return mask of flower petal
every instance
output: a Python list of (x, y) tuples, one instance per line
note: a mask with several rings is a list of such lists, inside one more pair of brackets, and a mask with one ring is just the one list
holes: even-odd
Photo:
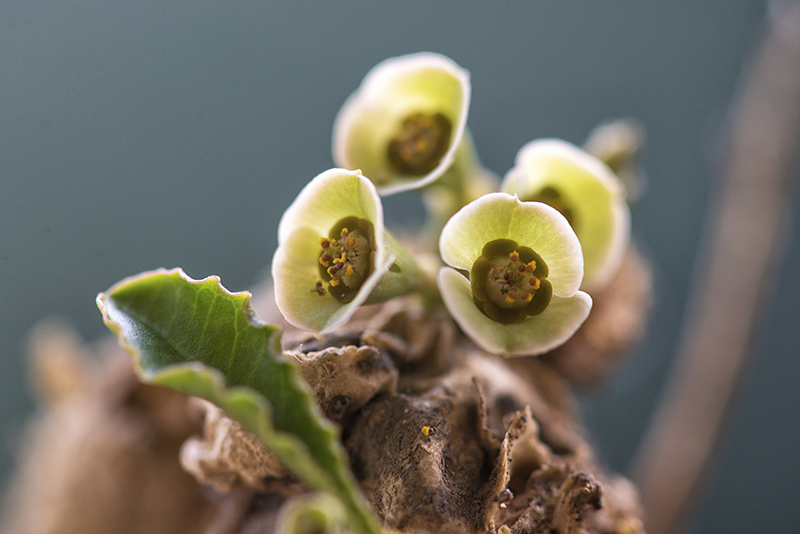
[[(455, 151), (463, 135), (466, 123), (471, 91), (468, 72), (444, 56), (430, 53), (420, 53), (385, 60), (369, 72), (358, 90), (348, 98), (335, 119), (333, 135), (333, 159), (339, 166), (350, 168), (359, 168), (374, 181), (383, 196), (424, 186), (436, 180), (452, 163)], [(452, 127), (448, 149), (434, 169), (423, 176), (410, 176), (401, 174), (390, 166), (387, 154), (389, 142), (395, 135), (404, 119), (414, 112), (442, 113), (450, 120)]]
[(374, 272), (367, 278), (354, 299), (345, 305), (328, 294), (321, 296), (314, 291), (315, 285), (320, 279), (317, 265), (320, 252), (318, 243), (319, 233), (308, 227), (301, 227), (292, 232), (277, 249), (272, 262), (272, 277), (275, 282), (274, 287), (276, 304), (288, 322), (296, 327), (323, 335), (343, 324), (349, 319), (359, 306), (365, 303), (375, 287), (388, 271), (394, 261), (394, 257), (390, 256), (375, 268)]
[(384, 238), (384, 220), (382, 203), (373, 184), (358, 171), (334, 168), (321, 173), (306, 185), (283, 215), (279, 224), (278, 235), (279, 245), (287, 241), (289, 237), (297, 228), (304, 227), (310, 228), (317, 233), (314, 243), (322, 236), (327, 236), (332, 226), (344, 217), (351, 216), (367, 219), (373, 223), (377, 247), (375, 264), (383, 263), (385, 253), (383, 244)]
[(493, 193), (484, 196), (464, 207), (447, 222), (441, 233), (439, 246), (442, 259), (448, 264), (455, 268), (469, 271), (486, 243), (499, 239), (512, 239), (522, 246), (528, 246), (541, 256), (549, 268), (549, 280), (552, 285), (554, 296), (569, 297), (579, 289), (583, 275), (583, 258), (579, 241), (566, 219), (558, 211), (540, 202), (521, 202), (517, 197), (504, 193)]
[(527, 318), (523, 322), (511, 324), (501, 324), (488, 317), (474, 305), (469, 280), (454, 269), (444, 267), (439, 270), (437, 281), (442, 298), (449, 312), (464, 333), (481, 348), (489, 352), (508, 356), (539, 355), (554, 349), (568, 340), (586, 319), (591, 309), (592, 301), (589, 295), (580, 291), (568, 298), (553, 297), (546, 310), (539, 315)]
[(501, 187), (504, 192), (516, 194), (522, 199), (531, 199), (539, 192), (548, 187), (556, 189), (575, 214), (574, 228), (583, 249), (584, 265), (584, 280), (581, 288), (590, 290), (602, 287), (616, 271), (627, 247), (630, 233), (630, 215), (619, 180), (602, 162), (575, 146), (557, 139), (544, 139), (528, 143), (518, 153), (515, 166), (506, 176)]
[[(288, 322), (296, 327), (322, 335), (346, 322), (360, 305), (385, 301), (409, 292), (416, 282), (417, 267), (413, 259), (402, 246), (384, 227), (382, 204), (374, 185), (358, 171), (331, 169), (315, 177), (301, 192), (284, 214), (279, 225), (278, 247), (273, 258), (272, 269), (276, 304)], [(333, 226), (348, 217), (366, 219), (372, 224), (374, 250), (371, 254), (368, 274), (350, 302), (343, 303), (332, 295), (329, 283), (321, 279), (320, 258), (323, 251), (320, 245), (320, 238), (329, 236)]]

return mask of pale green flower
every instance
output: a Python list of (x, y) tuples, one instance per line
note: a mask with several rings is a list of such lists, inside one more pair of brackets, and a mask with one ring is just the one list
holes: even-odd
[(431, 183), (444, 173), (452, 163), (466, 124), (471, 91), (468, 72), (446, 57), (431, 53), (420, 53), (385, 60), (368, 73), (358, 90), (349, 97), (336, 117), (333, 133), (333, 157), (336, 164), (345, 168), (359, 168), (373, 181), (383, 196), (424, 186)]
[(417, 268), (406, 251), (384, 227), (383, 208), (375, 186), (358, 171), (331, 169), (315, 177), (301, 192), (284, 214), (279, 224), (278, 245), (272, 264), (276, 303), (287, 321), (296, 327), (322, 335), (346, 322), (359, 305), (381, 302), (406, 293), (412, 288)]
[(563, 214), (572, 226), (582, 246), (584, 262), (584, 281), (581, 289), (592, 291), (604, 286), (615, 273), (623, 257), (629, 241), (630, 231), (630, 215), (620, 181), (605, 164), (577, 147), (564, 141), (555, 139), (544, 139), (531, 142), (524, 146), (517, 155), (515, 167), (507, 173), (501, 186), (502, 191), (515, 194), (524, 201), (539, 201), (553, 206)]
[(504, 193), (493, 193), (484, 196), (464, 207), (449, 220), (442, 231), (439, 245), (441, 257), (450, 267), (441, 267), (437, 279), (440, 293), (446, 307), (463, 332), (482, 348), (490, 352), (511, 356), (542, 354), (566, 342), (585, 320), (591, 308), (591, 298), (579, 289), (583, 275), (583, 259), (580, 243), (565, 218), (553, 208), (538, 202), (522, 202), (515, 196)]

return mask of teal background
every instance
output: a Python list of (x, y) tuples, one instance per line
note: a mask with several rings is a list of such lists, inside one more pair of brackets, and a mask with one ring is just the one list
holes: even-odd
[[(752, 0), (470, 2), (294, 2), (183, 0), (0, 0), (0, 360), (0, 474), (7, 479), (20, 433), (35, 406), (25, 378), (23, 349), (26, 333), (39, 319), (54, 315), (67, 317), (88, 341), (108, 335), (93, 301), (96, 294), (126, 276), (158, 267), (182, 266), (193, 278), (217, 273), (230, 290), (245, 290), (264, 274), (275, 247), (279, 215), (309, 179), (331, 166), (330, 131), (339, 106), (373, 65), (388, 57), (425, 50), (446, 54), (471, 71), (473, 88), (469, 124), (485, 165), (501, 174), (509, 169), (520, 146), (537, 137), (560, 137), (579, 144), (597, 122), (621, 116), (637, 117), (648, 129), (645, 164), (651, 183), (633, 218), (634, 237), (655, 266), (656, 301), (648, 335), (616, 381), (582, 403), (588, 427), (609, 466), (624, 472), (648, 421), (673, 355), (718, 155), (719, 133), (742, 65), (760, 33), (765, 3)], [(799, 394), (800, 248), (796, 219), (787, 233), (787, 251), (775, 280), (777, 290), (766, 311), (756, 354), (737, 402), (727, 439), (690, 533), (788, 530), (800, 523), (797, 452), (800, 448)], [(388, 225), (419, 224), (424, 214), (416, 195), (404, 194), (387, 199)], [(743, 243), (743, 280), (747, 274), (746, 247)]]

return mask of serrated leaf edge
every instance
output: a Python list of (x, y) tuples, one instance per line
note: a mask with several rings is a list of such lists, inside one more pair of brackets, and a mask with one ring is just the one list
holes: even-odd
[[(96, 301), (106, 326), (114, 333), (123, 349), (131, 355), (137, 373), (143, 381), (169, 387), (175, 377), (187, 373), (203, 379), (202, 383), (209, 385), (214, 398), (203, 397), (219, 406), (228, 413), (227, 405), (238, 400), (251, 403), (261, 415), (256, 419), (262, 423), (256, 426), (232, 416), (248, 430), (256, 435), (293, 473), (311, 486), (330, 493), (337, 500), (342, 490), (331, 478), (326, 469), (319, 466), (303, 441), (286, 432), (277, 430), (271, 425), (272, 416), (270, 402), (256, 390), (245, 386), (228, 387), (223, 373), (219, 370), (196, 361), (168, 365), (155, 372), (149, 372), (142, 368), (140, 351), (124, 338), (121, 325), (111, 319), (104, 299), (123, 287), (154, 276), (171, 276), (178, 274), (181, 279), (192, 285), (201, 285), (212, 279), (225, 294), (234, 297), (244, 297), (242, 309), (247, 323), (255, 328), (278, 328), (260, 320), (250, 305), (252, 294), (248, 291), (232, 292), (222, 285), (220, 277), (213, 275), (197, 280), (190, 277), (180, 268), (160, 268), (123, 279), (104, 292), (97, 294)], [(345, 501), (350, 501), (349, 509), (353, 526), (365, 534), (378, 534), (380, 530), (375, 523), (356, 486)], [(278, 335), (276, 339), (278, 354), (282, 354)], [(319, 416), (324, 423), (330, 424), (319, 411)], [(345, 477), (356, 484), (351, 475), (347, 473)], [(325, 480), (325, 485), (320, 485), (317, 480)], [(319, 410), (314, 402), (312, 409)]]

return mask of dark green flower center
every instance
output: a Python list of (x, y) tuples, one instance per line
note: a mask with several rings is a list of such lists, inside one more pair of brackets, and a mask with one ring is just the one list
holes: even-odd
[(576, 219), (575, 214), (570, 205), (562, 196), (558, 190), (552, 187), (547, 186), (529, 198), (524, 199), (527, 201), (533, 201), (545, 203), (560, 212), (567, 220), (571, 227), (575, 230)]
[(546, 280), (549, 270), (543, 259), (529, 247), (519, 246), (514, 240), (500, 239), (489, 242), (485, 245), (479, 258), (474, 262), (470, 274), (470, 279), (474, 302), (483, 313), (500, 323), (507, 324), (520, 322), (529, 316), (539, 315), (547, 308), (552, 296), (552, 285)]
[(437, 167), (449, 148), (452, 129), (451, 121), (443, 114), (438, 112), (433, 114), (419, 113), (413, 113), (403, 120), (399, 132), (391, 140), (387, 149), (388, 160), (394, 169), (401, 174), (412, 176), (422, 176), (430, 172)]
[[(375, 250), (374, 226), (366, 219), (351, 216), (341, 220), (332, 226), (329, 236), (320, 238), (319, 243), (322, 249), (319, 258), (319, 272), (322, 280), (328, 284), (328, 291), (338, 302), (347, 303), (353, 300), (364, 282), (373, 271), (372, 255)], [(321, 297), (327, 293), (322, 282), (318, 282), (314, 289)]]

